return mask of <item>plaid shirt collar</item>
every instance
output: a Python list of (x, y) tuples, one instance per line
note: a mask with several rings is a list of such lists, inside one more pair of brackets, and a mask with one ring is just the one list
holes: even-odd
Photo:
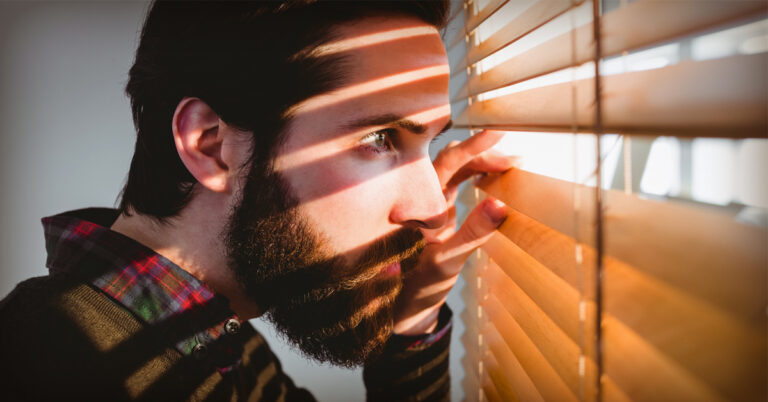
[(229, 308), (229, 302), (222, 296), (216, 294), (202, 282), (166, 258), (132, 239), (108, 229), (117, 217), (117, 210), (91, 208), (48, 217), (42, 219), (48, 252), (47, 265), (52, 275), (67, 274), (78, 276), (110, 297), (141, 320), (153, 326), (170, 341), (183, 356), (192, 356), (200, 360), (211, 359), (220, 372), (230, 371), (238, 365), (241, 354), (240, 343), (234, 340), (241, 338), (240, 320)]

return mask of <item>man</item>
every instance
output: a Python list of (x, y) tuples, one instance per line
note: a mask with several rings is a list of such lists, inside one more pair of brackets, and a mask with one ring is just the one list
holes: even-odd
[(448, 398), (447, 356), (452, 316), (444, 301), (468, 255), (485, 241), (506, 216), (505, 207), (496, 200), (485, 200), (457, 231), (452, 207), (457, 185), (476, 173), (504, 171), (512, 161), (486, 152), (500, 137), (487, 131), (445, 149), (433, 163), (426, 154), (430, 141), (450, 126), (447, 60), (438, 30), (445, 24), (446, 6), (443, 2), (341, 3), (300, 1), (275, 3), (155, 3), (148, 14), (127, 86), (137, 129), (137, 145), (118, 211), (92, 208), (44, 218), (50, 276), (23, 281), (0, 305), (3, 393), (11, 399), (312, 400), (310, 393), (294, 386), (260, 336), (245, 320), (264, 315), (308, 357), (345, 366), (364, 365), (364, 379), (370, 400), (439, 400)]

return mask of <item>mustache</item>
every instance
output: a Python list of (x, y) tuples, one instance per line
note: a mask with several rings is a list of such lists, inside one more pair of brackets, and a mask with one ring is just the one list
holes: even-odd
[[(419, 255), (427, 244), (420, 230), (409, 228), (402, 228), (376, 241), (367, 248), (355, 264), (330, 264), (326, 267), (336, 267), (347, 265), (349, 269), (343, 272), (337, 269), (331, 269), (324, 280), (318, 281), (318, 285), (313, 289), (309, 289), (302, 296), (302, 300), (293, 300), (300, 302), (320, 301), (336, 293), (349, 291), (375, 280), (380, 273), (382, 268), (393, 263), (400, 262), (403, 275), (407, 274), (416, 264)], [(341, 256), (336, 256), (331, 259), (338, 261), (342, 260)], [(321, 272), (309, 266), (310, 271)]]
[[(336, 268), (327, 278), (332, 284), (327, 283), (285, 299), (267, 312), (267, 317), (277, 328), (305, 350), (310, 350), (322, 361), (329, 361), (339, 365), (350, 367), (378, 354), (393, 330), (393, 306), (402, 289), (402, 279), (415, 264), (426, 243), (420, 231), (406, 228), (392, 233), (369, 246), (355, 264), (348, 265), (343, 273), (337, 273), (342, 264), (328, 264), (325, 268)], [(400, 262), (403, 275), (379, 277), (382, 267), (394, 262)], [(339, 260), (340, 256), (331, 258)], [(309, 271), (314, 267), (308, 266)]]
[(406, 228), (402, 228), (377, 241), (367, 248), (362, 256), (358, 259), (357, 263), (353, 264), (358, 272), (354, 273), (352, 277), (346, 278), (334, 278), (339, 284), (339, 289), (351, 289), (361, 282), (373, 279), (380, 271), (382, 267), (395, 263), (411, 259), (419, 255), (424, 248), (426, 243), (421, 232), (416, 229)]

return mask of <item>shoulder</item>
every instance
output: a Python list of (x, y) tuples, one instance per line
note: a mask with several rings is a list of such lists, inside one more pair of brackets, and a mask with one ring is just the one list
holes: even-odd
[(119, 306), (105, 295), (79, 280), (65, 275), (53, 276), (32, 278), (19, 284), (7, 297), (0, 302), (0, 326), (3, 330), (3, 336), (15, 337), (27, 344), (29, 340), (45, 339), (50, 340), (71, 338), (77, 335), (90, 338), (97, 343), (94, 347), (104, 349), (111, 347), (115, 339), (95, 340), (110, 333), (130, 333), (138, 331), (142, 326), (129, 312)]
[[(81, 281), (64, 275), (58, 276), (34, 278), (20, 283), (0, 304), (0, 370), (7, 371), (0, 376), (3, 389), (10, 389), (33, 399), (45, 399), (50, 396), (65, 394), (69, 390), (80, 395), (99, 394), (105, 389), (124, 389), (123, 384), (111, 383), (130, 373), (115, 374), (131, 369), (126, 363), (143, 347), (134, 342), (143, 325), (129, 313), (106, 296)], [(118, 394), (114, 399), (122, 399)]]

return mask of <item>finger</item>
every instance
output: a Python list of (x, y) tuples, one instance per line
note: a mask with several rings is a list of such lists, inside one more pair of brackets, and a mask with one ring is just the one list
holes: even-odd
[(448, 182), (445, 187), (444, 192), (449, 193), (462, 182), (472, 176), (479, 173), (501, 173), (513, 167), (519, 167), (522, 162), (522, 158), (518, 156), (505, 156), (495, 152), (488, 151), (476, 157), (458, 170)]
[(448, 213), (447, 224), (437, 229), (420, 229), (427, 244), (442, 243), (454, 233), (456, 229), (456, 210), (455, 206), (450, 206), (447, 211)]
[(453, 148), (454, 147), (460, 144), (461, 144), (462, 141), (456, 140), (451, 140), (445, 147), (445, 149)]
[(447, 274), (458, 273), (466, 260), (471, 253), (486, 242), (503, 222), (507, 215), (507, 208), (501, 201), (489, 196), (473, 209), (462, 226), (449, 238), (441, 245), (434, 255), (433, 262)]
[[(448, 143), (439, 151), (437, 156), (436, 156), (435, 160), (437, 160), (443, 156), (440, 156), (444, 154), (447, 152), (451, 149), (454, 148), (463, 142), (458, 140), (453, 140)], [(434, 165), (434, 160), (433, 163)]]
[(433, 165), (441, 182), (441, 186), (444, 187), (457, 170), (469, 162), (478, 155), (492, 147), (495, 144), (504, 136), (504, 132), (489, 130), (484, 130), (479, 133), (456, 145), (445, 149), (438, 154), (433, 163)]

